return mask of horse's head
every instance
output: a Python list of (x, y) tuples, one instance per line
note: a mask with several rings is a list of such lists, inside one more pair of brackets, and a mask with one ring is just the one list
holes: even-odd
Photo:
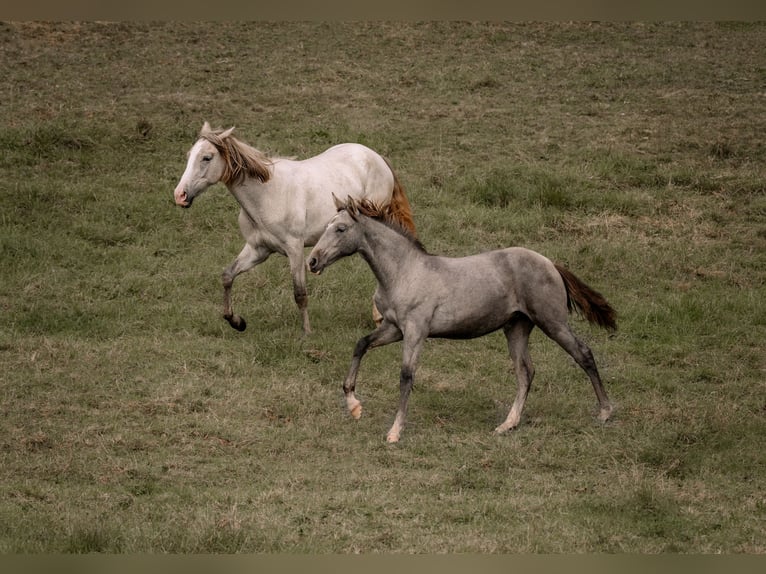
[(190, 150), (186, 169), (174, 192), (176, 204), (189, 208), (194, 198), (210, 186), (220, 181), (227, 185), (236, 185), (251, 177), (261, 182), (267, 182), (271, 176), (270, 168), (271, 162), (264, 154), (231, 136), (234, 127), (224, 130), (212, 130), (206, 121), (200, 133), (199, 139)]
[(341, 202), (333, 195), (338, 212), (328, 224), (324, 232), (307, 258), (307, 264), (310, 271), (319, 276), (325, 267), (344, 257), (351, 255), (357, 251), (362, 240), (362, 233), (359, 227), (359, 212), (357, 203), (350, 196), (346, 202)]
[(188, 153), (188, 161), (184, 172), (174, 191), (174, 196), (176, 204), (186, 208), (190, 207), (194, 199), (208, 188), (221, 180), (224, 174), (226, 166), (222, 153), (222, 147), (216, 144), (218, 140), (222, 142), (232, 134), (233, 127), (223, 132), (216, 134), (211, 130), (209, 124), (205, 122), (201, 131), (200, 136)]

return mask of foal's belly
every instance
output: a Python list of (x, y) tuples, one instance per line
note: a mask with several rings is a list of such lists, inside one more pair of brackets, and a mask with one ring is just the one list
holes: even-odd
[(489, 311), (483, 310), (474, 314), (452, 313), (437, 310), (431, 322), (429, 333), (429, 337), (437, 338), (464, 339), (476, 338), (493, 332), (501, 328), (509, 321), (511, 314), (506, 308), (499, 308)]

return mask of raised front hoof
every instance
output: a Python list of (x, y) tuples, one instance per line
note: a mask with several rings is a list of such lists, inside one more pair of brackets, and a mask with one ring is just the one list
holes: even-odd
[(223, 317), (227, 320), (231, 327), (240, 332), (244, 332), (247, 326), (246, 322), (243, 317), (237, 316), (231, 317)]
[(349, 411), (351, 415), (355, 420), (359, 420), (362, 414), (362, 406), (360, 402), (357, 402), (356, 404), (349, 407)]

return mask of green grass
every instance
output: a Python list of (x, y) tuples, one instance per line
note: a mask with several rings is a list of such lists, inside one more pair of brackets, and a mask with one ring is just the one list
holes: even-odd
[[(261, 23), (8, 23), (0, 25), (0, 58), (6, 78), (0, 86), (0, 437), (0, 551), (32, 553), (241, 552), (763, 553), (766, 549), (766, 460), (762, 446), (766, 425), (766, 188), (763, 99), (766, 28), (761, 24)], [(242, 138), (272, 154), (307, 156), (341, 141), (360, 141), (390, 157), (411, 199), (421, 239), (430, 251), (459, 256), (507, 245), (526, 245), (562, 262), (608, 297), (619, 313), (619, 331), (611, 336), (574, 319), (575, 328), (592, 347), (617, 412), (606, 426), (595, 422), (595, 398), (586, 377), (560, 349), (536, 331), (531, 342), (537, 377), (518, 430), (497, 438), (490, 431), (506, 416), (515, 392), (502, 334), (471, 341), (430, 341), (424, 350), (401, 444), (384, 443), (398, 397), (399, 345), (372, 351), (362, 364), (358, 392), (366, 411), (358, 422), (346, 415), (340, 387), (356, 340), (369, 331), (373, 278), (361, 259), (343, 260), (309, 283), (313, 336), (302, 338), (285, 259), (276, 256), (235, 282), (234, 305), (248, 320), (249, 330), (237, 334), (221, 317), (220, 273), (241, 248), (234, 201), (222, 186), (212, 188), (187, 211), (174, 207), (171, 194), (202, 121), (237, 127)]]

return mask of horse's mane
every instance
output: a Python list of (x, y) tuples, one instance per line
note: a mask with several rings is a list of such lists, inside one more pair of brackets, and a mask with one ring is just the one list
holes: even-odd
[(230, 135), (231, 130), (211, 130), (203, 128), (199, 135), (217, 148), (225, 164), (225, 168), (221, 180), (226, 185), (233, 183), (237, 184), (242, 182), (248, 176), (256, 178), (262, 182), (268, 181), (272, 175), (269, 169), (273, 162), (262, 152)]
[(381, 156), (391, 172), (394, 179), (394, 186), (391, 199), (389, 206), (392, 211), (391, 216), (397, 221), (406, 229), (410, 231), (413, 237), (418, 237), (413, 219), (411, 207), (399, 180), (395, 170), (387, 158), (383, 156)]
[(426, 252), (425, 248), (412, 230), (404, 224), (398, 214), (398, 207), (391, 203), (385, 205), (381, 205), (366, 199), (356, 200), (349, 197), (345, 205), (339, 207), (339, 210), (345, 209), (356, 221), (358, 214), (382, 223), (391, 229), (410, 240), (415, 247), (421, 251)]

